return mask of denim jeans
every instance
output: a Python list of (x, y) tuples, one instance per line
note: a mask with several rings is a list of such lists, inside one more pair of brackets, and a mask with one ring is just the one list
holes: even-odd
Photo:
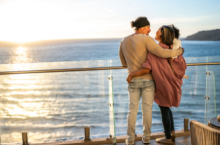
[(163, 125), (164, 129), (164, 131), (166, 139), (171, 139), (171, 131), (174, 131), (174, 124), (172, 112), (169, 107), (165, 107), (158, 105), (160, 107), (162, 120)]
[(143, 131), (143, 141), (148, 141), (150, 138), (151, 133), (152, 115), (152, 109), (153, 101), (155, 90), (155, 84), (153, 80), (144, 79), (140, 78), (134, 78), (128, 86), (129, 98), (129, 112), (127, 118), (127, 130), (128, 140), (130, 141), (134, 141), (135, 139), (135, 129), (137, 114), (139, 106), (139, 102), (142, 95), (142, 111)]

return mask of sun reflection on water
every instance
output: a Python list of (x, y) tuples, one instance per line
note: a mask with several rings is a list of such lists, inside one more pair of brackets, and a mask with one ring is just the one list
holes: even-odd
[(27, 53), (27, 48), (22, 46), (20, 46), (16, 48), (15, 51), (14, 50), (16, 56), (14, 60), (12, 61), (15, 63), (27, 63), (28, 62)]
[[(82, 134), (81, 131), (84, 125), (88, 124), (87, 120), (82, 119), (85, 113), (93, 115), (91, 112), (95, 112), (97, 107), (91, 104), (97, 103), (100, 99), (95, 97), (94, 99), (86, 92), (81, 91), (82, 84), (86, 84), (83, 86), (92, 93), (95, 94), (94, 91), (90, 91), (91, 81), (83, 81), (79, 83), (78, 79), (81, 80), (81, 78), (77, 78), (82, 74), (76, 73), (60, 73), (28, 74), (6, 75), (0, 77), (0, 89), (4, 91), (0, 91), (0, 126), (5, 126), (1, 128), (3, 133), (1, 136), (3, 142), (16, 142), (20, 141), (20, 133), (28, 129), (29, 139), (35, 142), (44, 140), (48, 140), (52, 138), (59, 138), (67, 136), (74, 136), (76, 131), (78, 135)], [(38, 64), (39, 63), (32, 64), (28, 62), (29, 55), (28, 54), (28, 48), (24, 47), (19, 47), (14, 50), (13, 62), (17, 64), (8, 64), (4, 66), (7, 69), (0, 68), (3, 71), (35, 70), (38, 69), (46, 69), (50, 68), (51, 64), (44, 63)], [(85, 73), (85, 79), (92, 80), (89, 73)], [(59, 66), (59, 64), (55, 64), (51, 67)], [(93, 108), (87, 109), (89, 104)], [(105, 94), (103, 89), (101, 94)], [(85, 103), (89, 100), (90, 100), (88, 104)], [(78, 107), (80, 111), (77, 110)]]
[(29, 105), (24, 107), (22, 106), (20, 106), (22, 103), (20, 105), (15, 104), (17, 105), (8, 104), (6, 109), (5, 107), (5, 109), (10, 116), (12, 118), (16, 118), (25, 119), (27, 117), (38, 117), (39, 115), (37, 112), (37, 110), (35, 111), (28, 109), (28, 106), (32, 106), (33, 108), (32, 104), (33, 106), (33, 103), (29, 103)]
[[(0, 116), (6, 118), (12, 118), (23, 119), (31, 117), (40, 117), (45, 116), (49, 113), (43, 109), (45, 106), (43, 101), (41, 99), (38, 103), (36, 96), (46, 95), (50, 95), (50, 91), (40, 91), (42, 87), (41, 84), (45, 82), (43, 81), (46, 75), (24, 74), (21, 74), (17, 75), (9, 75), (2, 77), (2, 83), (0, 86), (1, 89), (4, 90), (1, 94), (1, 98), (3, 102), (1, 105), (2, 109), (1, 114)], [(12, 71), (26, 70), (33, 69), (31, 64), (27, 65), (27, 63), (31, 61), (28, 57), (28, 48), (26, 47), (20, 46), (16, 48), (15, 47), (13, 54), (14, 54), (11, 59), (13, 63), (18, 63), (6, 66), (7, 67)], [(6, 103), (4, 103), (5, 100)]]

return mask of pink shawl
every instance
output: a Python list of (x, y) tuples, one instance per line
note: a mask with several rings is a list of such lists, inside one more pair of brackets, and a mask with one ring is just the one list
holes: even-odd
[[(148, 53), (147, 59), (146, 61), (142, 66), (142, 67), (150, 69), (152, 72), (153, 77), (156, 85), (156, 95), (154, 96), (154, 100), (158, 105), (166, 107), (170, 107), (174, 106), (175, 107), (179, 107), (182, 92), (181, 87), (183, 82), (182, 79), (185, 73), (186, 68), (187, 68), (185, 60), (182, 55), (179, 56), (172, 61), (173, 70), (174, 70), (176, 75), (175, 77), (168, 62), (166, 59), (158, 57), (153, 54), (149, 52)], [(166, 45), (161, 43), (158, 44), (165, 49), (169, 49), (170, 48)]]

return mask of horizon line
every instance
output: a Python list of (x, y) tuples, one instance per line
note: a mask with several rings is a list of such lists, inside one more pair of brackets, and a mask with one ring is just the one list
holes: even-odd
[(58, 40), (56, 41), (63, 40), (82, 40), (97, 39), (124, 39), (121, 37), (111, 37), (107, 38), (109, 37), (104, 38), (100, 38), (96, 37), (98, 38), (68, 38), (54, 39), (40, 39), (31, 41), (21, 42), (12, 41), (4, 40), (0, 40), (0, 42), (11, 43), (22, 44), (31, 43), (43, 41), (54, 41)]
[[(93, 40), (97, 39), (95, 40), (100, 39), (122, 39), (125, 37), (113, 37), (99, 38), (98, 37), (96, 38), (65, 38), (61, 39), (63, 38), (59, 39), (47, 39), (37, 40), (22, 42), (11, 41), (5, 40), (0, 40), (0, 44), (1, 42), (4, 43), (10, 43), (21, 44), (25, 44), (38, 42), (45, 41), (53, 41), (68, 40), (92, 40), (93, 39)], [(180, 39), (187, 38), (185, 37), (180, 37)]]

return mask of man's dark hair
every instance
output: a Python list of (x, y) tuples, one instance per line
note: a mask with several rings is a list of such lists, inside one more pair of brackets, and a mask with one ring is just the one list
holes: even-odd
[(138, 17), (135, 21), (131, 21), (131, 25), (132, 29), (134, 26), (136, 31), (137, 30), (142, 27), (144, 27), (150, 25), (150, 23), (146, 17)]

